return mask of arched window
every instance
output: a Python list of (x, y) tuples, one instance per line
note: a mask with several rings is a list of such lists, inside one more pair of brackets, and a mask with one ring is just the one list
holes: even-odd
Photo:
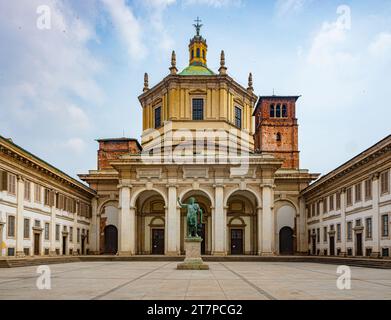
[(276, 135), (276, 140), (277, 142), (281, 142), (281, 135), (282, 134), (278, 133)]
[(201, 49), (197, 48), (196, 55), (197, 58), (200, 58), (200, 50)]
[(270, 107), (270, 116), (271, 118), (275, 117), (275, 108), (274, 104), (271, 104)]
[(284, 104), (283, 103), (282, 110), (282, 117), (285, 118), (287, 117), (287, 106)]
[(191, 57), (193, 60), (194, 56), (194, 50), (192, 50), (191, 53)]
[(202, 53), (204, 60), (205, 58), (205, 50), (203, 50)]
[(281, 105), (279, 104), (277, 104), (276, 109), (276, 115), (274, 115), (278, 118), (282, 117), (281, 116)]

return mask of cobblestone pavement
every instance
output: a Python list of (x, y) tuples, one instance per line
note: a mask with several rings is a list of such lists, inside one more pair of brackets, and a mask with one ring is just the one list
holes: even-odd
[(86, 262), (50, 265), (51, 277), (51, 290), (38, 290), (37, 285), (37, 266), (7, 269), (0, 269), (0, 299), (148, 299), (160, 299), (177, 300), (190, 299), (200, 300), (221, 299), (225, 300), (234, 299), (257, 299), (261, 300), (276, 299), (391, 299), (391, 270), (351, 267), (352, 277), (351, 290), (338, 290), (336, 283), (338, 277), (336, 265), (309, 263), (261, 262), (209, 262), (210, 270), (202, 271), (188, 270), (176, 270), (177, 262), (159, 261), (161, 262)]

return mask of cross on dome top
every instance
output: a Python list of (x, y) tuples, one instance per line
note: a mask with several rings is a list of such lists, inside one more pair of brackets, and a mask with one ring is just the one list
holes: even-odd
[(196, 20), (193, 20), (197, 23), (192, 25), (196, 28), (196, 35), (199, 36), (200, 36), (200, 30), (203, 25), (204, 24), (199, 24), (202, 22), (199, 18), (198, 16)]

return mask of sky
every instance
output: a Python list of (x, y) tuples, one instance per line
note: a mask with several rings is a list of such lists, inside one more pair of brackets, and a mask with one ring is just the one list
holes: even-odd
[(300, 166), (313, 172), (325, 174), (391, 133), (391, 104), (389, 96), (391, 89), (391, 0), (384, 1), (280, 0), (273, 1), (237, 0), (12, 0), (0, 0), (0, 135), (11, 138), (19, 145), (74, 177), (91, 169), (96, 169), (97, 139), (127, 136), (140, 139), (142, 131), (142, 111), (137, 97), (142, 93), (144, 72), (148, 72), (150, 87), (169, 74), (172, 49), (176, 51), (178, 70), (188, 65), (188, 41), (194, 34), (193, 21), (198, 15), (204, 25), (201, 32), (208, 42), (208, 68), (218, 71), (220, 51), (224, 48), (229, 75), (246, 87), (249, 71), (253, 74), (255, 94), (302, 95), (296, 104), (299, 127)]

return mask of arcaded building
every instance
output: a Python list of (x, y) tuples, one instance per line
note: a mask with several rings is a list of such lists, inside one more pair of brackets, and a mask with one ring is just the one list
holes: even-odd
[(186, 212), (178, 207), (177, 198), (184, 202), (194, 196), (204, 212), (202, 224), (202, 253), (209, 255), (265, 255), (307, 253), (306, 226), (306, 217), (299, 212), (299, 194), (318, 176), (299, 168), (298, 127), (295, 113), (297, 97), (257, 97), (254, 92), (251, 73), (245, 87), (228, 74), (224, 52), (221, 52), (220, 67), (216, 72), (207, 67), (208, 44), (200, 33), (200, 25), (196, 24), (196, 34), (190, 41), (188, 49), (189, 65), (181, 71), (177, 69), (175, 52), (173, 52), (168, 75), (158, 83), (150, 87), (148, 75), (144, 76), (144, 88), (139, 98), (142, 115), (143, 130), (141, 144), (132, 139), (99, 139), (98, 168), (80, 176), (97, 194), (97, 216), (93, 218), (92, 227), (97, 229), (90, 233), (98, 236), (93, 251), (100, 254), (139, 255), (156, 254), (175, 255), (184, 254), (184, 238), (186, 227)]

